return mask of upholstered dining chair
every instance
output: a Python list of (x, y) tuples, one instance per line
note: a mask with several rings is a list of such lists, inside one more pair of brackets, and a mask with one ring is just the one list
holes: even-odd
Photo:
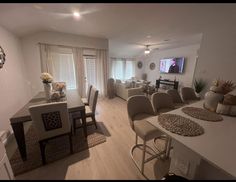
[(86, 105), (89, 105), (90, 96), (91, 92), (92, 85), (88, 85), (87, 93), (86, 94), (86, 98), (81, 98), (82, 102)]
[[(158, 152), (158, 153), (154, 151), (151, 147), (146, 144), (149, 140), (153, 139), (162, 135), (162, 132), (159, 130), (154, 126), (147, 121), (146, 120), (147, 118), (155, 116), (155, 113), (151, 104), (150, 100), (146, 96), (142, 95), (136, 95), (128, 98), (127, 103), (128, 118), (129, 118), (130, 125), (132, 129), (135, 133), (135, 144), (131, 149), (130, 154), (136, 166), (145, 177), (144, 172), (144, 164), (157, 157), (163, 154), (166, 151)], [(138, 164), (136, 161), (133, 156), (134, 149), (138, 147), (139, 149), (141, 145), (142, 147), (143, 145), (142, 152), (142, 159), (141, 166), (140, 168)], [(152, 156), (147, 159), (145, 159), (145, 154), (146, 152), (151, 153), (146, 150), (146, 148), (148, 148), (153, 152)], [(138, 144), (138, 137), (139, 137), (143, 140), (143, 144)]]
[(183, 101), (188, 104), (190, 104), (196, 101), (200, 100), (200, 98), (196, 96), (194, 89), (190, 87), (182, 87), (181, 89), (181, 93)]
[(70, 152), (73, 153), (72, 138), (72, 133), (71, 124), (69, 120), (69, 116), (66, 102), (52, 102), (54, 103), (49, 103), (31, 106), (29, 107), (29, 111), (31, 115), (32, 121), (32, 125), (36, 128), (37, 136), (38, 136), (42, 159), (42, 164), (46, 164), (45, 148), (48, 140), (51, 140), (68, 134), (70, 146)]
[[(92, 87), (91, 90), (89, 102), (89, 103), (88, 107), (86, 104), (85, 108), (85, 112), (86, 118), (87, 118), (91, 117), (92, 119), (92, 124), (94, 124), (97, 130), (97, 126), (95, 116), (97, 102), (98, 96), (99, 91), (94, 87)], [(82, 126), (77, 127), (76, 125), (76, 121), (81, 119), (81, 114), (79, 113), (72, 113), (71, 118), (72, 116), (73, 121), (74, 133), (76, 132), (76, 128), (80, 128)]]
[(170, 89), (165, 92), (170, 95), (173, 101), (174, 105), (174, 106), (176, 109), (181, 107), (185, 105), (185, 104), (182, 99), (178, 91), (179, 90), (174, 89)]

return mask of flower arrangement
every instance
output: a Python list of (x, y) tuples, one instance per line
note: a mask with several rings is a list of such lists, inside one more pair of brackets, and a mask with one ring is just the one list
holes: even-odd
[(66, 88), (66, 84), (63, 82), (56, 82), (54, 86), (55, 90), (60, 91), (61, 91)]
[(213, 91), (217, 93), (226, 94), (230, 92), (236, 88), (236, 84), (235, 86), (233, 82), (228, 80), (226, 81), (218, 79), (213, 81), (213, 86), (209, 89), (212, 91)]
[(44, 72), (45, 73), (42, 73), (40, 77), (43, 83), (51, 83), (53, 81), (53, 77), (48, 73)]

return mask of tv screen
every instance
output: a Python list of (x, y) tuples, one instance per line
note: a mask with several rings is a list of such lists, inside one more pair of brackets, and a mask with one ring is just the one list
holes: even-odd
[(185, 60), (184, 57), (175, 57), (171, 58), (165, 58), (160, 60), (160, 73), (183, 73), (184, 63)]

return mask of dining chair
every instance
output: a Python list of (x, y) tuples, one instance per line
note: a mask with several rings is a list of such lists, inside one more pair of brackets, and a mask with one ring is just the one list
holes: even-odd
[(183, 101), (188, 104), (192, 103), (196, 101), (200, 100), (200, 98), (196, 96), (194, 89), (190, 87), (182, 87), (181, 89), (181, 93)]
[[(91, 116), (92, 120), (92, 124), (94, 124), (97, 130), (97, 126), (95, 116), (97, 102), (98, 96), (99, 91), (94, 87), (92, 87), (91, 90), (89, 102), (89, 105), (86, 105), (85, 108), (85, 114), (86, 118), (90, 118)], [(77, 127), (76, 125), (76, 121), (81, 119), (81, 114), (77, 112), (78, 113), (72, 113), (71, 116), (73, 120), (74, 133), (76, 133), (76, 129), (82, 127), (82, 126)]]
[(87, 93), (86, 94), (86, 98), (81, 98), (82, 102), (86, 105), (89, 105), (90, 96), (91, 92), (92, 85), (88, 85)]
[(53, 139), (67, 135), (68, 135), (69, 139), (70, 147), (70, 151), (71, 155), (73, 153), (72, 138), (72, 132), (71, 124), (69, 120), (69, 116), (66, 102), (54, 102), (52, 103), (42, 104), (38, 105), (34, 105), (29, 107), (29, 111), (32, 119), (32, 125), (36, 128), (36, 132), (38, 137), (38, 142), (39, 142), (42, 160), (43, 165), (47, 164), (46, 163), (45, 148), (48, 141)]
[[(166, 151), (156, 152), (151, 146), (147, 145), (147, 141), (151, 140), (157, 137), (160, 137), (163, 133), (154, 126), (147, 121), (146, 120), (147, 118), (155, 116), (155, 113), (151, 104), (150, 100), (146, 96), (142, 95), (136, 95), (128, 98), (127, 103), (127, 108), (128, 116), (131, 128), (135, 133), (135, 145), (131, 148), (130, 155), (136, 166), (142, 174), (146, 177), (144, 174), (144, 164), (158, 157), (164, 153)], [(137, 148), (137, 147), (142, 150), (142, 159), (141, 166), (140, 168), (138, 164), (134, 158), (133, 153), (135, 148)], [(139, 137), (143, 140), (143, 144), (138, 144), (138, 137)], [(146, 159), (145, 158), (145, 154), (148, 153), (152, 156)], [(148, 148), (154, 153), (151, 153), (145, 149)]]
[(165, 92), (170, 95), (173, 101), (174, 105), (174, 106), (176, 109), (181, 107), (185, 105), (185, 104), (182, 99), (178, 91), (179, 90), (174, 89), (170, 89)]

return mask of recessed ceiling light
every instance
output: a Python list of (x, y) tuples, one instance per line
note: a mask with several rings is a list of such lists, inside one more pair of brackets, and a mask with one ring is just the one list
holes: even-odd
[(80, 17), (80, 14), (77, 12), (75, 12), (73, 13), (74, 17)]
[(150, 38), (152, 37), (149, 35), (145, 37)]

